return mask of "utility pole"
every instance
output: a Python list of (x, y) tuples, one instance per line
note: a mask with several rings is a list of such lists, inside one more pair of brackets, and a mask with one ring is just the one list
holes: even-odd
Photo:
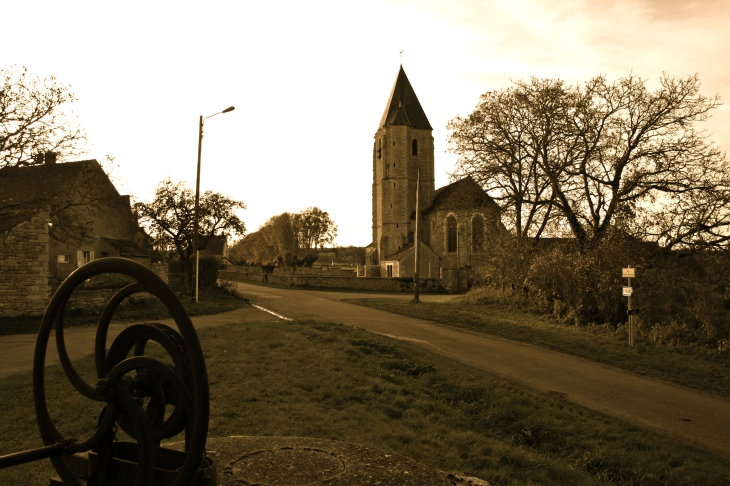
[(460, 242), (461, 244), (460, 238), (460, 234), (458, 225), (457, 221), (456, 236), (456, 249), (457, 263), (456, 267), (457, 275), (457, 293), (461, 292), (460, 291)]
[(419, 285), (420, 251), (420, 233), (419, 229), (420, 211), (419, 201), (420, 185), (420, 168), (417, 170), (416, 203), (415, 216), (416, 220), (415, 225), (415, 235), (414, 239), (415, 251), (414, 292), (413, 303), (419, 303)]
[(195, 302), (199, 303), (199, 253), (198, 241), (199, 221), (199, 208), (200, 186), (201, 157), (202, 147), (204, 119), (201, 114), (199, 122), (199, 139), (197, 157), (196, 195), (195, 197), (194, 222), (193, 248), (195, 252), (196, 261), (195, 266)]
[(199, 241), (199, 209), (200, 187), (200, 181), (201, 159), (203, 134), (204, 120), (220, 114), (231, 112), (235, 109), (233, 105), (215, 114), (206, 117), (200, 116), (199, 123), (199, 138), (197, 158), (197, 169), (194, 220), (193, 248), (195, 251), (196, 258), (195, 269), (195, 302), (198, 303), (199, 299)]

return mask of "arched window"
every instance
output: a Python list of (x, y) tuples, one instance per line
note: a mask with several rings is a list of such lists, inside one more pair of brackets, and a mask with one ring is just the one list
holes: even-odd
[(485, 247), (485, 229), (484, 220), (481, 215), (475, 215), (472, 219), (471, 231), (472, 243), (472, 248), (474, 252), (480, 252), (484, 251)]
[(418, 154), (418, 144), (416, 139), (413, 139), (412, 142), (412, 155), (417, 156)]
[(456, 252), (457, 250), (458, 239), (457, 234), (457, 219), (452, 215), (447, 217), (446, 222), (446, 252)]

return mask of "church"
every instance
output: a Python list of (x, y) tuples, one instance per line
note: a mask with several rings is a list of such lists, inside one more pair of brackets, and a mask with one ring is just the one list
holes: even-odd
[[(489, 235), (501, 228), (500, 209), (494, 201), (470, 176), (440, 188), (435, 189), (434, 168), (434, 146), (431, 125), (402, 66), (401, 66), (374, 138), (373, 155), (372, 216), (372, 243), (366, 247), (365, 276), (400, 278), (413, 278), (415, 269), (415, 243), (419, 240), (419, 278), (443, 278), (445, 271), (452, 275), (460, 269), (477, 266), (488, 250)], [(419, 238), (415, 238), (417, 213), (420, 217), (418, 226)], [(416, 187), (419, 191), (417, 209)]]

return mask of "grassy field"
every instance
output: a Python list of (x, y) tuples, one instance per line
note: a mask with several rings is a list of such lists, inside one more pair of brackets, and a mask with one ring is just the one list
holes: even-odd
[[(570, 403), (555, 395), (539, 393), (412, 346), (345, 326), (315, 322), (279, 322), (243, 323), (198, 331), (206, 356), (211, 389), (211, 415), (209, 436), (250, 435), (307, 436), (348, 441), (407, 455), (446, 472), (456, 470), (491, 481), (492, 485), (588, 485), (606, 483), (641, 485), (730, 485), (730, 465), (718, 457)], [(0, 437), (0, 454), (40, 446), (31, 397), (30, 373), (0, 379)], [(99, 406), (73, 393), (60, 367), (49, 367), (49, 407), (64, 435), (86, 437), (94, 428)], [(0, 471), (0, 484), (45, 484), (52, 472), (48, 461)], [(92, 359), (84, 358), (78, 365), (91, 382)]]
[[(232, 310), (249, 304), (248, 300), (232, 294), (220, 288), (206, 288), (200, 290), (199, 302), (195, 304), (194, 299), (182, 297), (181, 301), (190, 316), (215, 314)], [(115, 321), (140, 321), (165, 318), (169, 317), (169, 313), (160, 301), (156, 300), (144, 301), (129, 299), (123, 302), (117, 310), (114, 316)], [(41, 320), (41, 316), (23, 316), (19, 317), (0, 317), (0, 335), (6, 335), (26, 333), (37, 333)], [(65, 326), (79, 326), (96, 325), (103, 308), (92, 309), (68, 310), (64, 322)]]
[(562, 324), (549, 317), (510, 308), (498, 303), (474, 304), (465, 303), (457, 296), (425, 295), (419, 305), (407, 299), (384, 298), (347, 300), (352, 303), (491, 335), (528, 343), (595, 361), (696, 389), (723, 396), (730, 397), (730, 352), (694, 347), (664, 347), (656, 345), (639, 337), (633, 349), (629, 347), (625, 328), (608, 326), (576, 326)]

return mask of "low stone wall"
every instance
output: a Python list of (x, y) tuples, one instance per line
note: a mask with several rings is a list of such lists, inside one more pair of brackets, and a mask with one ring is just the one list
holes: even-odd
[(304, 267), (282, 266), (242, 266), (234, 268), (245, 269), (245, 273), (254, 274), (292, 275), (319, 276), (329, 276), (356, 277), (357, 275), (355, 270), (349, 268), (345, 269), (338, 266), (324, 266)]
[[(235, 267), (229, 266), (219, 272), (219, 278), (223, 280), (246, 281), (277, 284), (295, 287), (303, 286), (321, 288), (328, 288), (398, 292), (412, 292), (414, 285), (412, 279), (384, 278), (367, 278), (307, 275), (291, 275), (269, 274), (258, 271), (251, 272), (247, 270), (257, 267)], [(440, 279), (421, 279), (419, 283), (419, 290), (425, 292), (444, 292)]]
[(0, 235), (0, 316), (12, 317), (22, 315), (38, 315), (43, 313), (48, 302), (50, 290), (49, 283), (49, 248), (48, 217), (46, 213), (40, 212), (29, 220)]

